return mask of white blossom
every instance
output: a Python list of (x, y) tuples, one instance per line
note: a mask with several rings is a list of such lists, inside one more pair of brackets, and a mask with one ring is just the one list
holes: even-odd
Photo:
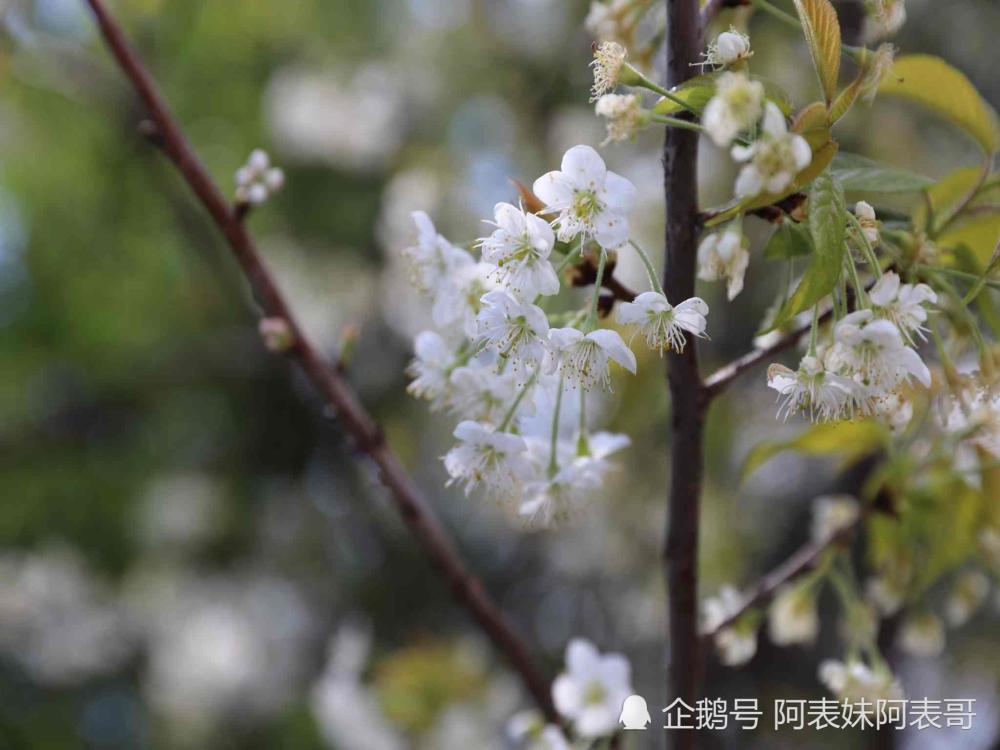
[(698, 278), (707, 281), (727, 280), (727, 298), (732, 301), (743, 289), (745, 272), (749, 262), (749, 242), (739, 229), (727, 229), (726, 231), (709, 234), (703, 238), (698, 247)]
[(558, 371), (569, 384), (588, 389), (598, 385), (606, 389), (610, 389), (609, 361), (613, 361), (635, 375), (637, 364), (635, 356), (615, 330), (599, 329), (586, 334), (576, 328), (566, 327), (549, 330), (549, 346), (551, 353), (549, 372)]
[(920, 658), (931, 658), (939, 656), (943, 651), (945, 644), (945, 631), (944, 626), (940, 618), (930, 612), (923, 612), (908, 616), (902, 624), (898, 638), (900, 648), (907, 654)]
[(416, 244), (404, 249), (402, 255), (409, 268), (411, 283), (419, 290), (433, 293), (437, 289), (448, 282), (451, 275), (460, 268), (474, 264), (474, 260), (468, 252), (451, 244), (448, 240), (438, 233), (430, 217), (424, 211), (416, 211), (411, 214), (418, 231)]
[(546, 213), (554, 213), (559, 240), (567, 242), (582, 234), (584, 238), (592, 237), (605, 249), (616, 249), (627, 241), (630, 233), (628, 215), (635, 204), (636, 190), (631, 182), (613, 172), (607, 170), (605, 163), (594, 149), (585, 145), (571, 147), (563, 156), (561, 170), (545, 173), (534, 182), (533, 191), (546, 205)]
[[(498, 373), (493, 366), (461, 366), (454, 369), (449, 378), (448, 385), (447, 407), (450, 412), (463, 419), (488, 422), (495, 424), (499, 423), (510, 409), (517, 396), (520, 387), (528, 387), (519, 383), (522, 378), (517, 372), (510, 370)], [(531, 409), (531, 400), (524, 400), (521, 410)]]
[(620, 654), (600, 654), (594, 645), (585, 639), (576, 638), (569, 643), (566, 652), (566, 669), (555, 680), (552, 687), (552, 695), (557, 711), (570, 722), (578, 735), (583, 738), (595, 738), (609, 735), (616, 731), (622, 706), (626, 698), (633, 692), (631, 684), (631, 668), (626, 658)]
[(856, 499), (848, 495), (818, 496), (813, 502), (812, 537), (814, 541), (821, 542), (826, 541), (839, 532), (855, 523), (859, 517), (860, 507)]
[(706, 59), (700, 65), (716, 68), (723, 67), (747, 59), (753, 55), (750, 44), (749, 36), (739, 31), (731, 25), (728, 31), (720, 33), (702, 56)]
[(483, 485), (502, 499), (512, 496), (521, 483), (530, 473), (531, 468), (526, 456), (526, 446), (523, 438), (510, 433), (497, 431), (489, 424), (467, 420), (459, 423), (454, 432), (454, 436), (459, 442), (444, 456), (444, 465), (452, 481), (464, 484), (466, 496), (477, 486)]
[(819, 666), (819, 680), (838, 698), (855, 703), (864, 699), (874, 706), (878, 700), (899, 700), (903, 698), (902, 688), (892, 673), (885, 668), (872, 668), (857, 659), (846, 663), (834, 660), (826, 660)]
[(685, 300), (675, 307), (670, 304), (662, 293), (650, 291), (639, 294), (632, 302), (621, 303), (618, 308), (617, 319), (620, 324), (637, 326), (650, 348), (661, 351), (670, 350), (683, 351), (686, 342), (685, 331), (697, 337), (706, 337), (708, 306), (701, 298), (695, 297)]
[(492, 274), (502, 286), (519, 298), (530, 302), (538, 295), (553, 295), (558, 293), (560, 286), (558, 277), (549, 259), (555, 240), (551, 226), (540, 217), (507, 203), (498, 203), (494, 209), (496, 230), (488, 237), (480, 240), (483, 261), (494, 267)]
[(771, 640), (779, 646), (813, 643), (819, 631), (819, 618), (815, 593), (810, 583), (787, 585), (778, 591), (769, 608), (769, 632)]
[(900, 610), (904, 602), (905, 588), (901, 583), (885, 575), (881, 575), (870, 578), (865, 584), (865, 599), (884, 617), (890, 617)]
[(728, 147), (740, 132), (749, 128), (761, 117), (764, 100), (764, 87), (761, 82), (752, 80), (744, 72), (725, 72), (718, 77), (714, 94), (705, 107), (702, 119), (702, 125), (715, 144), (721, 147)]
[(788, 131), (784, 116), (774, 103), (766, 102), (762, 135), (750, 146), (735, 145), (732, 150), (732, 155), (735, 160), (748, 163), (742, 169), (737, 179), (735, 190), (737, 196), (742, 198), (757, 195), (764, 191), (774, 194), (780, 193), (791, 185), (797, 174), (811, 164), (812, 152), (807, 141), (800, 135)]
[(591, 101), (595, 101), (602, 96), (613, 91), (618, 85), (627, 54), (625, 47), (615, 41), (606, 41), (596, 45), (594, 52), (594, 58), (591, 64), (593, 71), (594, 80), (591, 92)]
[[(569, 518), (573, 509), (582, 504), (591, 493), (603, 485), (606, 475), (614, 467), (607, 457), (629, 445), (631, 441), (626, 435), (598, 432), (580, 440), (571, 441), (559, 440), (556, 447), (556, 471), (552, 476), (525, 484), (523, 499), (517, 513), (536, 527), (548, 528)], [(528, 439), (529, 453), (536, 457), (537, 475), (545, 477), (551, 458), (551, 441), (536, 439)], [(581, 445), (586, 449), (583, 453), (578, 449)]]
[(895, 324), (905, 341), (912, 342), (914, 334), (923, 340), (927, 329), (924, 325), (928, 315), (924, 305), (937, 303), (937, 294), (926, 284), (901, 284), (899, 275), (889, 270), (881, 276), (869, 293), (869, 297), (873, 311), (877, 317), (885, 318)]
[(931, 381), (930, 371), (915, 350), (905, 345), (899, 330), (892, 321), (875, 317), (873, 310), (863, 309), (849, 314), (838, 322), (834, 330), (835, 343), (826, 354), (825, 360), (827, 367), (842, 374), (855, 375), (863, 385), (868, 386), (871, 396), (887, 392), (914, 378), (928, 388)]
[(407, 369), (407, 374), (413, 378), (407, 389), (413, 396), (431, 401), (432, 409), (440, 408), (449, 387), (450, 370), (455, 358), (455, 353), (442, 336), (434, 331), (423, 331), (417, 335), (414, 344), (414, 358)]
[(874, 404), (874, 417), (889, 427), (893, 434), (901, 434), (907, 427), (913, 418), (913, 401), (903, 393), (895, 391), (878, 398)]
[(865, 36), (870, 41), (894, 35), (902, 26), (905, 22), (906, 18), (905, 0), (867, 0), (868, 14), (865, 25)]
[(964, 573), (957, 579), (945, 603), (945, 618), (951, 627), (959, 627), (967, 623), (984, 602), (989, 592), (990, 584), (988, 577), (980, 571), (972, 570)]
[(743, 608), (745, 599), (737, 590), (729, 585), (723, 585), (715, 597), (708, 597), (702, 603), (702, 624), (703, 632), (714, 633), (714, 641), (722, 663), (727, 666), (740, 666), (753, 658), (757, 650), (757, 625), (754, 617), (742, 617), (724, 627), (719, 627)]
[(859, 388), (851, 379), (826, 370), (817, 357), (807, 355), (802, 358), (798, 370), (794, 371), (780, 364), (771, 364), (767, 370), (768, 386), (778, 392), (781, 403), (778, 410), (778, 418), (784, 418), (802, 411), (812, 420), (836, 420), (851, 417), (857, 409), (859, 397)]
[(630, 139), (650, 121), (650, 114), (642, 108), (639, 96), (634, 94), (623, 95), (613, 94), (605, 94), (598, 99), (595, 106), (595, 114), (606, 119), (607, 137), (601, 145), (603, 146), (613, 141), (624, 141)]
[(963, 435), (965, 444), (971, 447), (979, 448), (996, 458), (1000, 458), (1000, 388), (974, 381), (944, 401), (943, 422), (945, 430), (950, 433)]
[(283, 171), (279, 168), (271, 166), (269, 154), (261, 149), (255, 149), (250, 155), (246, 163), (238, 169), (235, 175), (237, 202), (246, 204), (259, 205), (263, 203), (272, 195), (277, 192), (283, 187), (285, 179)]
[(541, 362), (546, 350), (546, 341), (550, 334), (547, 317), (543, 311), (536, 305), (518, 300), (507, 291), (495, 290), (482, 296), (482, 306), (477, 318), (476, 343), (495, 351), (501, 360), (508, 361), (516, 368), (531, 368)]

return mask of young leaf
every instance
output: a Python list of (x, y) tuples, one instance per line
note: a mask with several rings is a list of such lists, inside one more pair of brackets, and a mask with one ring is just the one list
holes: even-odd
[(888, 435), (885, 427), (871, 420), (864, 421), (820, 423), (810, 427), (794, 439), (786, 441), (765, 441), (755, 446), (750, 452), (744, 462), (741, 473), (743, 480), (775, 456), (786, 451), (794, 451), (809, 456), (841, 455), (845, 463), (851, 463), (876, 450), (887, 443)]
[(833, 290), (841, 275), (846, 244), (846, 205), (843, 189), (830, 172), (826, 171), (814, 180), (810, 194), (808, 226), (814, 250), (810, 264), (796, 289), (781, 308), (770, 329), (778, 327), (799, 313), (810, 308)]
[[(702, 111), (715, 92), (715, 80), (719, 74), (707, 73), (690, 79), (671, 90), (672, 94), (698, 112)], [(652, 112), (663, 115), (671, 115), (684, 110), (682, 106), (670, 98), (662, 97), (652, 108)]]
[(763, 251), (764, 260), (786, 259), (806, 256), (813, 252), (812, 238), (806, 226), (797, 222), (786, 220), (778, 228), (771, 237)]
[[(915, 226), (922, 228), (932, 236), (936, 235), (939, 229), (956, 218), (963, 208), (971, 204), (981, 189), (988, 188), (988, 183), (984, 181), (984, 167), (965, 167), (957, 169), (926, 189), (926, 202), (920, 203), (914, 211), (913, 222)], [(928, 217), (928, 204), (931, 209)]]
[(832, 102), (838, 81), (841, 55), (841, 35), (839, 21), (835, 10), (829, 0), (794, 0), (800, 18), (807, 43), (828, 105)]
[(995, 152), (1000, 142), (996, 113), (985, 102), (965, 75), (939, 58), (929, 55), (908, 55), (897, 59), (891, 72), (883, 81), (879, 88), (879, 93), (900, 96), (919, 103), (964, 129), (980, 144), (987, 154)]
[(846, 192), (896, 193), (913, 192), (924, 190), (934, 184), (933, 180), (914, 173), (888, 166), (854, 153), (840, 152), (833, 159), (831, 170)]

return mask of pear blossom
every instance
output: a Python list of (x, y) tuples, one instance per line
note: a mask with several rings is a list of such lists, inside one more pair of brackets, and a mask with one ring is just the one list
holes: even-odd
[(860, 514), (860, 506), (856, 499), (848, 495), (818, 496), (813, 502), (812, 537), (815, 542), (824, 542), (856, 522)]
[(549, 372), (557, 371), (564, 376), (569, 384), (576, 385), (588, 390), (597, 385), (610, 390), (609, 361), (613, 361), (635, 375), (637, 364), (635, 356), (615, 330), (599, 329), (586, 334), (576, 328), (566, 327), (549, 330), (549, 346), (551, 353)]
[(462, 267), (474, 264), (474, 260), (468, 252), (451, 244), (448, 240), (438, 233), (430, 217), (424, 211), (416, 211), (411, 214), (418, 231), (417, 243), (403, 250), (402, 254), (409, 267), (411, 283), (419, 290), (431, 292), (448, 282), (450, 275)]
[(924, 339), (927, 328), (923, 325), (929, 317), (924, 304), (937, 304), (937, 294), (926, 284), (901, 284), (899, 275), (889, 270), (881, 276), (869, 293), (869, 298), (876, 317), (884, 318), (894, 323), (905, 340), (912, 342), (913, 334)]
[(626, 658), (620, 654), (600, 654), (592, 643), (582, 638), (575, 638), (568, 644), (566, 652), (566, 669), (555, 680), (552, 687), (552, 695), (557, 711), (571, 723), (576, 733), (582, 738), (590, 739), (610, 735), (616, 731), (622, 706), (626, 698), (633, 693), (631, 682), (631, 668)]
[(445, 395), (450, 385), (449, 381), (450, 369), (455, 359), (455, 353), (442, 336), (436, 332), (427, 330), (418, 334), (414, 343), (414, 358), (407, 369), (407, 374), (414, 379), (407, 388), (408, 392), (418, 398), (426, 399), (432, 403), (432, 409), (439, 408), (443, 403)]
[[(825, 358), (827, 367), (836, 371), (856, 375), (866, 387), (887, 392), (913, 377), (928, 388), (931, 381), (930, 371), (916, 352), (905, 344), (898, 328), (892, 321), (875, 317), (875, 313), (869, 309), (862, 309), (849, 314), (838, 322), (834, 330), (835, 343), (827, 353)], [(907, 314), (913, 315), (913, 307), (906, 307)]]
[(723, 232), (712, 233), (703, 238), (698, 247), (698, 278), (707, 281), (727, 280), (727, 299), (732, 301), (743, 289), (745, 272), (749, 262), (749, 243), (740, 229), (728, 229)]
[(955, 395), (945, 400), (943, 424), (947, 432), (966, 436), (964, 441), (968, 446), (982, 449), (995, 458), (1000, 458), (1000, 387), (977, 384), (970, 384)]
[(707, 323), (705, 316), (709, 313), (708, 305), (700, 298), (694, 296), (673, 307), (662, 293), (651, 291), (639, 294), (633, 302), (624, 302), (618, 307), (617, 320), (621, 324), (638, 326), (649, 347), (656, 350), (670, 350), (683, 351), (686, 342), (685, 331), (697, 337), (704, 337)]
[(762, 82), (751, 80), (745, 72), (726, 72), (717, 77), (715, 93), (705, 107), (701, 123), (717, 147), (728, 147), (740, 132), (751, 127), (761, 116), (764, 99), (764, 87)]
[(436, 286), (432, 293), (433, 302), (431, 312), (434, 325), (443, 330), (459, 329), (468, 337), (474, 336), (477, 328), (477, 317), (482, 307), (483, 295), (494, 289), (496, 285), (491, 273), (492, 268), (488, 264), (472, 261), (470, 255), (462, 251), (471, 262), (459, 261)]
[(943, 651), (945, 644), (945, 631), (944, 626), (940, 618), (930, 612), (923, 612), (908, 616), (901, 626), (898, 638), (900, 648), (907, 654), (920, 658), (931, 658), (939, 656)]
[(591, 101), (595, 101), (603, 95), (611, 92), (619, 84), (622, 69), (626, 64), (627, 51), (623, 45), (613, 41), (606, 41), (594, 46), (594, 58), (591, 64), (593, 71), (594, 81), (591, 91)]
[(539, 711), (527, 710), (516, 714), (507, 722), (507, 731), (519, 750), (571, 750), (571, 747), (562, 730), (554, 724), (546, 724), (544, 717)]
[(735, 190), (737, 196), (742, 198), (757, 195), (764, 191), (775, 194), (781, 192), (791, 185), (797, 174), (811, 164), (812, 152), (807, 141), (800, 135), (788, 131), (784, 116), (774, 103), (768, 101), (765, 106), (762, 136), (750, 146), (733, 146), (732, 155), (735, 160), (749, 163), (743, 167), (737, 179)]
[(767, 370), (768, 386), (778, 392), (781, 403), (777, 416), (784, 419), (801, 411), (807, 413), (811, 420), (835, 420), (852, 416), (857, 408), (859, 397), (859, 388), (851, 379), (826, 370), (818, 357), (808, 355), (802, 358), (798, 370), (794, 371), (780, 364), (771, 364)]
[(541, 362), (546, 350), (546, 341), (550, 331), (545, 313), (536, 305), (520, 301), (507, 291), (495, 290), (482, 296), (482, 307), (477, 317), (476, 344), (494, 350), (502, 361), (510, 361), (514, 367), (533, 367)]
[[(448, 379), (448, 390), (447, 405), (449, 411), (461, 418), (498, 424), (507, 413), (516, 398), (519, 387), (519, 374), (513, 371), (497, 372), (495, 367), (487, 366), (466, 366), (456, 367)], [(526, 401), (522, 409), (530, 409), (531, 401)]]
[(581, 234), (593, 238), (605, 249), (616, 249), (628, 240), (630, 234), (628, 215), (635, 203), (636, 189), (630, 181), (608, 170), (604, 162), (594, 149), (585, 145), (571, 147), (563, 156), (560, 171), (547, 172), (534, 182), (533, 191), (546, 205), (546, 213), (556, 213), (554, 223), (558, 228), (558, 238), (566, 243)]
[(865, 35), (870, 41), (893, 35), (900, 29), (905, 22), (906, 18), (905, 0), (867, 0), (868, 15), (865, 25)]
[(707, 597), (702, 604), (702, 623), (703, 632), (714, 633), (713, 639), (721, 661), (726, 666), (734, 667), (743, 665), (752, 659), (757, 650), (757, 619), (750, 613), (723, 627), (719, 627), (744, 607), (744, 597), (731, 585), (723, 585), (715, 597)]
[(605, 94), (598, 99), (595, 106), (595, 114), (607, 120), (607, 138), (601, 143), (602, 147), (613, 141), (624, 141), (629, 139), (650, 122), (650, 113), (642, 108), (639, 96), (632, 94), (625, 95), (611, 94)]
[(863, 700), (873, 707), (880, 700), (899, 700), (903, 698), (902, 687), (889, 670), (883, 667), (873, 669), (860, 660), (851, 660), (846, 663), (834, 660), (826, 660), (819, 666), (819, 679), (830, 691), (840, 699), (859, 704)]
[(444, 457), (444, 465), (453, 482), (463, 482), (466, 496), (478, 485), (484, 485), (500, 497), (509, 496), (530, 473), (531, 468), (525, 454), (526, 446), (523, 438), (510, 433), (496, 431), (491, 424), (467, 420), (459, 423), (453, 434), (459, 442)]
[(945, 618), (951, 627), (959, 627), (967, 623), (984, 602), (990, 590), (990, 583), (988, 577), (980, 571), (972, 570), (964, 573), (957, 579), (945, 603)]
[(913, 401), (903, 393), (896, 391), (883, 395), (875, 401), (873, 416), (881, 422), (889, 427), (893, 434), (901, 434), (909, 425), (913, 416)]
[(778, 646), (813, 643), (819, 631), (819, 618), (815, 593), (812, 586), (807, 583), (788, 585), (779, 590), (769, 608), (769, 632), (771, 640)]
[(854, 212), (863, 231), (865, 238), (870, 246), (874, 247), (878, 245), (880, 236), (879, 229), (879, 225), (874, 208), (865, 201), (858, 201), (855, 206)]
[[(518, 510), (519, 515), (536, 527), (547, 528), (567, 519), (573, 508), (581, 503), (589, 493), (601, 487), (607, 474), (613, 466), (607, 457), (627, 447), (631, 441), (626, 435), (608, 433), (602, 431), (588, 436), (583, 440), (557, 442), (556, 473), (548, 478), (527, 483), (524, 489), (524, 498)], [(538, 474), (542, 475), (546, 471), (551, 449), (548, 441), (540, 440), (529, 441), (529, 454), (535, 446), (534, 454), (538, 457)], [(585, 448), (581, 454), (579, 447)]]
[(753, 55), (750, 44), (749, 36), (740, 32), (734, 27), (730, 26), (729, 30), (719, 34), (703, 55), (706, 60), (698, 65), (719, 68), (747, 59)]
[(553, 295), (558, 293), (560, 286), (558, 277), (549, 259), (555, 240), (551, 226), (540, 217), (507, 203), (498, 203), (494, 209), (496, 230), (488, 237), (479, 241), (484, 262), (493, 266), (492, 276), (505, 288), (520, 299), (531, 301), (538, 295)]

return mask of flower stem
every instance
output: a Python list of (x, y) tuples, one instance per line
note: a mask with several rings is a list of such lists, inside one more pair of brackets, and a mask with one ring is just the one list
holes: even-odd
[(811, 321), (809, 346), (808, 351), (809, 356), (815, 357), (817, 349), (818, 334), (820, 313), (818, 304), (813, 307), (812, 323)]
[(854, 260), (848, 252), (846, 259), (846, 263), (852, 284), (854, 287), (856, 296), (860, 307), (868, 307), (868, 302), (867, 295), (861, 282), (858, 273)]
[(659, 281), (658, 277), (647, 252), (635, 241), (630, 239), (629, 243), (636, 251), (643, 263), (645, 269), (652, 289), (658, 293), (663, 294), (663, 288)]
[(531, 390), (535, 383), (540, 372), (541, 366), (539, 365), (535, 372), (517, 395), (497, 429), (498, 433), (506, 430), (516, 413), (520, 405), (529, 391)]
[(703, 126), (698, 123), (688, 121), (664, 115), (654, 114), (651, 115), (651, 121), (663, 124), (668, 126), (700, 132), (707, 132)]
[(847, 210), (846, 214), (860, 238), (862, 248), (864, 251), (868, 262), (872, 269), (873, 274), (878, 278), (882, 276), (882, 270), (874, 250), (869, 242), (857, 217), (853, 212)]
[(600, 294), (602, 286), (606, 263), (607, 255), (605, 249), (601, 248), (596, 276), (594, 284), (594, 290), (589, 314), (584, 326), (585, 332), (589, 332), (595, 329), (597, 325), (597, 319)]
[(575, 248), (565, 255), (556, 267), (557, 274), (562, 272), (567, 266), (582, 254), (584, 240), (582, 234), (580, 241), (576, 248)]
[(773, 5), (767, 0), (752, 0), (753, 6), (762, 10), (785, 23), (797, 29), (801, 29), (801, 25), (798, 19), (785, 11)]
[(589, 455), (589, 443), (587, 435), (586, 400), (586, 390), (580, 387), (579, 425), (579, 433), (577, 441), (577, 455), (582, 456)]
[(550, 456), (547, 471), (549, 478), (554, 477), (558, 470), (557, 450), (561, 407), (564, 383), (564, 377), (561, 372), (557, 389), (556, 401), (553, 416), (550, 440)]

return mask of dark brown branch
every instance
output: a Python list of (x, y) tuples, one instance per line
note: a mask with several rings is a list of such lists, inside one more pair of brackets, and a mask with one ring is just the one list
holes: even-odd
[(701, 14), (701, 23), (702, 29), (706, 28), (708, 25), (723, 8), (736, 7), (749, 4), (751, 0), (708, 0), (702, 9)]
[[(701, 383), (696, 342), (690, 338), (682, 353), (671, 352), (666, 359), (672, 414), (670, 477), (663, 561), (668, 603), (667, 698), (664, 706), (679, 697), (692, 706), (701, 694), (702, 649), (697, 630), (698, 618), (697, 565), (703, 458), (704, 418), (707, 401)], [(668, 300), (682, 300), (694, 296), (697, 242), (700, 225), (697, 202), (697, 133), (671, 127), (667, 129), (663, 155), (666, 213), (664, 289)], [(691, 76), (702, 50), (699, 0), (667, 0), (666, 88), (673, 88)], [(681, 732), (672, 737), (674, 748), (694, 748), (698, 740), (695, 732)]]
[(150, 131), (222, 232), (267, 316), (287, 322), (292, 342), (286, 354), (295, 360), (336, 414), (357, 445), (378, 468), (382, 482), (389, 489), (402, 518), (436, 570), (444, 577), (458, 602), (464, 606), (522, 679), (527, 689), (549, 720), (558, 722), (546, 680), (537, 669), (526, 646), (477, 578), (470, 572), (425, 499), (383, 437), (383, 433), (335, 368), (331, 367), (304, 334), (237, 213), (204, 168), (170, 112), (153, 79), (127, 41), (117, 22), (111, 17), (100, 0), (87, 0), (97, 19), (103, 38), (144, 104), (155, 129)]
[(748, 611), (763, 604), (783, 585), (815, 565), (824, 552), (834, 547), (845, 543), (851, 537), (863, 518), (863, 514), (857, 520), (823, 540), (805, 544), (784, 561), (757, 581), (749, 591), (745, 593), (741, 607), (701, 636), (707, 641), (714, 637), (719, 631), (735, 623)]

